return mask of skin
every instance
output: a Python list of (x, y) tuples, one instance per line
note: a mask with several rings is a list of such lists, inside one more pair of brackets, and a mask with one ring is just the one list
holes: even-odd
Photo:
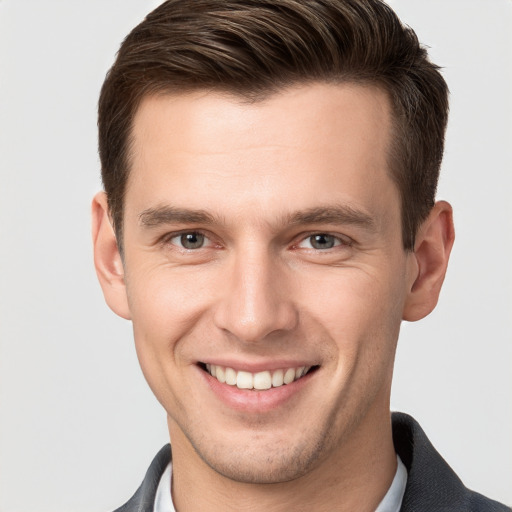
[[(148, 383), (167, 412), (173, 451), (173, 498), (179, 512), (191, 510), (347, 510), (373, 511), (386, 493), (396, 470), (396, 457), (392, 443), (389, 404), (394, 357), (401, 319), (416, 320), (431, 312), (437, 301), (454, 237), (451, 208), (446, 202), (438, 202), (418, 233), (414, 253), (402, 249), (399, 193), (388, 174), (387, 155), (391, 134), (391, 112), (386, 95), (373, 86), (316, 84), (291, 88), (251, 105), (231, 96), (202, 92), (146, 98), (139, 108), (133, 125), (134, 145), (124, 213), (124, 258), (119, 253), (103, 192), (93, 200), (93, 232), (96, 268), (108, 304), (118, 315), (132, 320), (138, 357)], [(276, 390), (238, 392), (235, 402), (225, 387), (213, 386), (201, 363), (219, 364), (256, 371), (269, 367), (315, 366), (315, 370), (286, 389), (284, 399), (274, 400)], [(182, 247), (183, 233), (204, 235), (204, 244), (192, 250)], [(332, 247), (313, 247), (311, 235), (325, 234)]]

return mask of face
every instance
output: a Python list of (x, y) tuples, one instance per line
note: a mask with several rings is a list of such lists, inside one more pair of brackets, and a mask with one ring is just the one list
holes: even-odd
[(173, 449), (197, 458), (222, 475), (244, 482), (275, 482), (291, 480), (350, 454), (356, 439), (359, 445), (379, 438), (379, 430), (389, 417), (389, 395), (395, 347), (412, 274), (411, 254), (402, 249), (399, 193), (388, 175), (387, 152), (390, 141), (390, 108), (385, 94), (374, 88), (352, 85), (317, 85), (288, 89), (260, 102), (248, 105), (233, 97), (212, 93), (151, 97), (142, 102), (135, 119), (132, 167), (125, 200), (124, 233), (124, 270), (128, 315), (132, 319), (138, 356), (148, 383), (168, 413)]

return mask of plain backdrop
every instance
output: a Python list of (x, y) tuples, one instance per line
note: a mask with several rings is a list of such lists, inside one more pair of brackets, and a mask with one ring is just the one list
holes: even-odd
[[(116, 317), (105, 305), (93, 268), (90, 235), (89, 207), (92, 194), (100, 188), (96, 135), (96, 107), (99, 88), (124, 35), (160, 2), (139, 0), (0, 0), (0, 512), (100, 512), (115, 509), (136, 490), (153, 455), (168, 440), (164, 414), (141, 376), (134, 350), (130, 323)], [(451, 90), (451, 114), (439, 197), (453, 202), (458, 235), (446, 283), (437, 310), (423, 322), (402, 325), (391, 406), (415, 415), (439, 450), (469, 487), (512, 505), (512, 125), (512, 2), (508, 0), (395, 0), (390, 3), (430, 49), (433, 60), (442, 66)]]

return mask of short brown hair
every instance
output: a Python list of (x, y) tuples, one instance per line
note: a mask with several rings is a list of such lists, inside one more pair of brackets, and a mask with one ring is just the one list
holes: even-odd
[(103, 85), (99, 101), (99, 150), (102, 168), (102, 178), (119, 244), (122, 246), (123, 204), (130, 164), (130, 150), (133, 119), (143, 97), (156, 93), (189, 91), (203, 89), (233, 93), (250, 101), (256, 101), (291, 85), (310, 82), (351, 82), (378, 86), (387, 92), (393, 109), (393, 138), (389, 162), (391, 176), (397, 185), (401, 198), (403, 245), (406, 250), (413, 250), (416, 231), (433, 207), (443, 150), (448, 111), (448, 88), (437, 67), (429, 61), (426, 50), (419, 43), (413, 30), (403, 25), (391, 9), (379, 0), (168, 0), (152, 12), (125, 39)]

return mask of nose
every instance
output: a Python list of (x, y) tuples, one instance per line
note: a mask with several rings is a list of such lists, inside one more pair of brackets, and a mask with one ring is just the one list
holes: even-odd
[(245, 342), (256, 342), (261, 341), (273, 334), (284, 333), (293, 330), (298, 322), (298, 311), (294, 305), (293, 294), (289, 285), (290, 277), (285, 269), (279, 262), (275, 255), (268, 254), (264, 251), (248, 251), (233, 257), (230, 265), (230, 269), (223, 284), (224, 290), (220, 295), (220, 299), (216, 306), (214, 317), (214, 321), (217, 327), (230, 333), (240, 341)]

